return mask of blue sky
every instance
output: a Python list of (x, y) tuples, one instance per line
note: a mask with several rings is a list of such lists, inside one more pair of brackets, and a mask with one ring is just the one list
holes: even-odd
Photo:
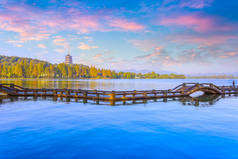
[(227, 1), (221, 0), (122, 0), (105, 1), (107, 0), (73, 0), (69, 1), (63, 0), (0, 0), (0, 55), (28, 57), (41, 59), (54, 63), (59, 63), (64, 61), (64, 57), (69, 49), (75, 63), (80, 63), (88, 65), (92, 65), (102, 68), (108, 68), (118, 70), (149, 70), (157, 72), (168, 71), (187, 74), (194, 73), (227, 73), (238, 72), (236, 66), (238, 63), (238, 1), (234, 0)]

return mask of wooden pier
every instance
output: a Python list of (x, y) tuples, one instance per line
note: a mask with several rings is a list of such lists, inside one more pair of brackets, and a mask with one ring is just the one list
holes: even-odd
[(11, 96), (28, 96), (39, 97), (37, 96), (46, 97), (58, 97), (75, 98), (79, 98), (87, 100), (104, 101), (111, 101), (112, 103), (117, 101), (138, 100), (145, 100), (162, 98), (166, 98), (185, 97), (189, 96), (195, 92), (202, 91), (206, 94), (216, 94), (225, 95), (238, 94), (238, 87), (232, 86), (217, 86), (211, 83), (184, 83), (179, 85), (173, 89), (165, 90), (144, 90), (122, 91), (110, 91), (92, 90), (70, 89), (45, 89), (47, 88), (38, 89), (26, 88), (12, 84), (6, 84), (2, 83), (4, 84), (0, 84), (0, 92), (6, 95)]

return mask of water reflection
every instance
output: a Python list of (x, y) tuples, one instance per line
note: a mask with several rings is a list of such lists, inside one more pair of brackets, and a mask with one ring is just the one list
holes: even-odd
[(214, 105), (222, 98), (229, 98), (229, 96), (213, 95), (205, 95), (198, 97), (194, 98), (190, 97), (174, 98), (164, 98), (149, 100), (144, 100), (116, 101), (108, 101), (90, 100), (78, 98), (74, 98), (56, 97), (14, 97), (0, 96), (0, 104), (3, 104), (11, 102), (26, 101), (32, 101), (30, 100), (37, 101), (46, 101), (61, 102), (72, 103), (70, 102), (82, 103), (87, 104), (85, 103), (92, 104), (101, 105), (120, 106), (127, 105), (142, 104), (146, 104), (154, 102), (162, 103), (171, 102), (177, 102), (184, 106), (188, 106), (205, 107)]
[(101, 90), (129, 90), (138, 89), (136, 90), (143, 89), (153, 89), (158, 88), (158, 83), (149, 81), (142, 81), (138, 82), (137, 80), (109, 80), (111, 79), (106, 80), (100, 79), (102, 80), (76, 80), (68, 79), (70, 80), (54, 79), (10, 79), (8, 80), (4, 79), (0, 79), (0, 83), (14, 84), (20, 86), (27, 88), (50, 88), (65, 89), (63, 88), (72, 89), (83, 89), (96, 90), (94, 89)]
[(109, 79), (87, 80), (74, 80), (70, 79), (66, 80), (60, 79), (0, 79), (0, 83), (8, 83), (8, 84), (12, 83), (23, 87), (32, 88), (59, 88), (76, 89), (107, 90), (150, 90), (155, 89), (159, 90), (166, 89), (171, 89), (177, 86), (182, 83), (189, 83), (193, 82), (198, 83), (212, 83), (216, 85), (230, 85), (229, 80), (223, 79), (189, 79), (127, 79)]
[(76, 80), (51, 80), (45, 79), (47, 80), (41, 79), (34, 79), (36, 80), (30, 79), (16, 80), (12, 80), (10, 79), (8, 80), (1, 80), (1, 83), (6, 83), (10, 84), (10, 83), (24, 87), (29, 88), (66, 88), (70, 89), (89, 88), (95, 88), (96, 86), (96, 85), (95, 81), (91, 81), (85, 80), (80, 81), (80, 82)]
[(184, 98), (180, 98), (180, 103), (181, 101), (182, 105), (186, 105), (201, 106), (199, 107), (206, 106), (210, 106), (215, 105), (217, 101), (218, 101), (222, 98), (226, 98), (224, 96), (218, 95), (204, 95), (194, 98), (190, 97)]

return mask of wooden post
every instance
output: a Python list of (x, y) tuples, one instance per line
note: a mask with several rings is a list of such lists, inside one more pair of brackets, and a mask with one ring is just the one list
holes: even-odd
[(83, 93), (83, 98), (86, 99), (87, 99), (87, 93), (89, 92), (85, 91)]
[(144, 99), (147, 99), (147, 93), (145, 91), (143, 94)]
[(97, 96), (97, 100), (101, 99), (100, 98), (100, 93), (97, 93), (96, 96)]
[(196, 100), (194, 106), (199, 106), (199, 100)]
[(152, 92), (154, 93), (154, 98), (156, 98), (157, 94), (155, 90), (153, 88)]
[(222, 91), (224, 95), (225, 93), (225, 89), (223, 87)]
[(33, 95), (36, 96), (37, 96), (37, 93), (35, 89), (33, 91)]
[(58, 96), (57, 98), (57, 96), (53, 96), (53, 101), (57, 101)]
[(64, 92), (66, 97), (68, 96), (68, 90), (66, 88)]
[(70, 102), (70, 98), (68, 97), (66, 97), (66, 102)]
[(78, 92), (81, 93), (82, 92), (81, 89), (78, 89)]
[(126, 100), (123, 100), (123, 105), (126, 105)]
[(113, 92), (110, 94), (109, 93), (109, 98), (111, 101), (115, 101), (115, 91), (111, 91)]
[(110, 103), (111, 106), (115, 106), (115, 100), (111, 100)]
[(183, 105), (186, 105), (186, 102), (185, 97), (184, 97), (180, 99)]
[(181, 93), (183, 97), (185, 94), (184, 90), (183, 89)]
[(42, 91), (43, 92), (42, 97), (42, 99), (46, 99), (46, 91), (44, 87)]
[(123, 92), (123, 97), (124, 101), (126, 98), (126, 94), (127, 93)]
[(209, 84), (210, 88), (213, 88), (213, 84), (209, 83), (211, 84)]
[(143, 99), (143, 104), (146, 104), (147, 103), (147, 99)]
[(98, 90), (94, 90), (96, 98), (97, 101), (99, 98), (99, 93), (96, 91)]
[(67, 91), (66, 93), (67, 89), (65, 87), (63, 93), (66, 98), (67, 96)]
[(83, 103), (87, 103), (88, 99), (87, 101), (87, 98), (83, 98)]
[(200, 86), (200, 84), (198, 83), (196, 83), (196, 88), (199, 88)]
[(42, 90), (43, 94), (41, 95), (45, 96), (46, 95), (46, 91), (45, 88), (42, 88)]
[(136, 96), (137, 92), (138, 91), (134, 90), (132, 95), (133, 97), (133, 105), (135, 102)]
[(69, 97), (71, 92), (71, 90), (67, 90), (66, 92), (66, 96)]
[(183, 87), (186, 87), (186, 83), (183, 83)]
[(14, 84), (10, 84), (10, 88), (14, 89), (12, 88), (14, 88)]
[(57, 91), (55, 90), (53, 90), (53, 96), (57, 96)]
[(133, 99), (135, 99), (137, 92), (138, 91), (134, 90), (132, 95), (133, 97)]

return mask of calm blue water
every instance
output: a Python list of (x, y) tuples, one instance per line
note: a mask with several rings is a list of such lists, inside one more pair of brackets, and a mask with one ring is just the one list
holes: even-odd
[[(164, 102), (160, 101), (156, 102), (150, 101), (144, 104), (113, 106), (89, 104), (89, 103), (54, 101), (50, 99), (33, 101), (32, 99), (9, 102), (3, 102), (0, 106), (0, 159), (24, 158), (45, 159), (49, 158), (56, 159), (65, 159), (72, 158), (89, 159), (93, 158), (100, 159), (115, 158), (122, 159), (143, 158), (150, 159), (167, 158), (174, 159), (172, 158), (213, 159), (238, 159), (238, 97), (231, 96), (211, 101), (204, 101), (199, 103), (199, 106), (194, 106), (192, 101), (183, 101), (179, 100)], [(151, 89), (151, 84), (163, 88), (170, 86), (175, 86), (181, 80), (148, 80), (149, 84), (144, 80), (139, 80), (140, 88), (147, 89)], [(123, 80), (116, 81), (108, 80), (109, 85), (107, 88), (106, 84), (94, 87), (113, 89), (117, 88), (126, 89), (132, 89), (138, 84), (131, 81)], [(232, 83), (228, 80), (212, 80), (218, 84), (223, 85)], [(81, 83), (76, 80), (74, 84)], [(114, 83), (113, 86), (109, 83)]]

